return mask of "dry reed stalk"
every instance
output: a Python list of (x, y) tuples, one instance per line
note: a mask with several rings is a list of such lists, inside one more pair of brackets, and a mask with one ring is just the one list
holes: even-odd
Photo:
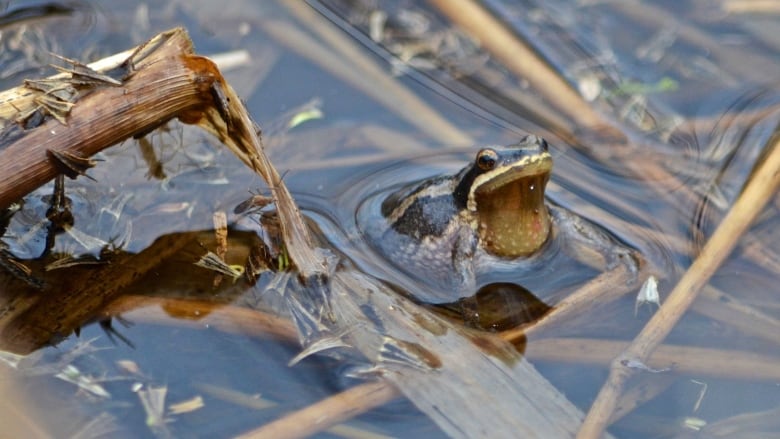
[(178, 320), (177, 324), (194, 328), (203, 328), (212, 327), (227, 333), (245, 334), (257, 337), (274, 337), (287, 342), (294, 343), (298, 342), (297, 330), (289, 319), (251, 309), (229, 305), (220, 304), (208, 301), (140, 296), (136, 295), (124, 295), (116, 298), (101, 311), (102, 315), (108, 317), (121, 314), (131, 320), (155, 324), (166, 324), (170, 322), (172, 312)]
[(769, 13), (780, 13), (780, 4), (775, 0), (721, 0), (721, 5), (720, 6), (723, 11), (732, 14), (751, 14), (768, 12)]
[(601, 437), (616, 407), (617, 401), (628, 378), (632, 376), (636, 370), (625, 366), (626, 362), (646, 363), (653, 352), (673, 328), (677, 322), (689, 308), (702, 288), (730, 253), (739, 239), (766, 204), (776, 193), (780, 180), (780, 141), (777, 141), (768, 149), (769, 153), (745, 186), (744, 190), (702, 250), (701, 253), (680, 280), (661, 307), (627, 349), (612, 361), (608, 378), (594, 402), (578, 435), (580, 439)]
[(775, 0), (721, 0), (721, 9), (727, 13), (734, 13), (738, 14), (743, 13), (751, 14), (762, 13), (780, 13), (780, 4)]
[[(582, 315), (595, 306), (599, 306), (614, 300), (636, 288), (636, 283), (628, 283), (634, 276), (625, 265), (620, 265), (613, 270), (604, 272), (594, 278), (564, 299), (545, 315), (529, 325), (505, 331), (500, 334), (503, 339), (513, 343), (519, 343), (526, 337), (537, 334), (558, 324), (563, 323), (575, 316)], [(640, 271), (639, 278), (645, 277), (644, 271)]]
[[(662, 373), (700, 375), (750, 381), (767, 381), (774, 382), (780, 380), (780, 370), (776, 367), (780, 360), (777, 356), (757, 354), (748, 351), (704, 348), (675, 345), (660, 345), (643, 366), (639, 363), (627, 363), (624, 367), (635, 370), (641, 370), (645, 366), (651, 371)], [(589, 364), (595, 366), (605, 366), (628, 346), (629, 342), (576, 338), (552, 338), (536, 340), (528, 344), (525, 353), (529, 359), (537, 361), (548, 361), (568, 363)]]
[(535, 50), (516, 37), (505, 25), (486, 10), (479, 3), (472, 0), (430, 0), (430, 2), (467, 32), (474, 37), (490, 52), (508, 68), (519, 77), (527, 79), (533, 88), (543, 94), (556, 109), (582, 127), (595, 131), (608, 130), (617, 131), (608, 120), (598, 113), (559, 75), (538, 54)]
[(237, 437), (243, 439), (258, 439), (262, 438), (287, 439), (307, 437), (381, 405), (399, 396), (399, 392), (391, 385), (384, 381), (361, 384), (322, 400), (305, 408), (271, 422)]
[(774, 344), (780, 344), (780, 321), (752, 306), (745, 304), (741, 300), (714, 287), (707, 285), (692, 306), (692, 310), (719, 322), (726, 327), (731, 327), (747, 335), (759, 338)]

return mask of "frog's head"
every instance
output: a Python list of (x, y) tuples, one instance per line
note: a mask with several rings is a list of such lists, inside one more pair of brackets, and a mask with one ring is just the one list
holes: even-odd
[(531, 135), (514, 145), (503, 147), (490, 147), (481, 149), (477, 154), (474, 163), (462, 171), (460, 180), (454, 192), (456, 203), (472, 214), (483, 246), (487, 251), (498, 256), (515, 257), (528, 255), (538, 250), (547, 239), (550, 231), (550, 221), (544, 198), (544, 191), (552, 169), (552, 160), (547, 143), (544, 139)]

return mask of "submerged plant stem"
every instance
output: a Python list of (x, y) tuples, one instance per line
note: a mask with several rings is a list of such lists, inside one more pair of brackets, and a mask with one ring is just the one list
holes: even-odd
[(630, 273), (626, 266), (620, 265), (613, 270), (607, 271), (594, 278), (557, 304), (549, 313), (527, 326), (508, 330), (500, 334), (502, 338), (513, 343), (519, 343), (524, 337), (542, 332), (547, 328), (553, 327), (574, 317), (588, 312), (592, 307), (602, 305), (612, 301), (635, 289), (636, 285), (627, 281), (635, 277), (642, 278), (646, 277), (644, 271), (636, 275)]
[(699, 256), (680, 280), (661, 307), (627, 349), (613, 360), (608, 378), (593, 404), (578, 435), (580, 439), (601, 437), (612, 414), (616, 410), (617, 401), (628, 379), (634, 374), (635, 370), (625, 366), (624, 361), (636, 361), (644, 363), (690, 307), (702, 288), (730, 253), (738, 241), (780, 186), (780, 140), (771, 145), (766, 158), (746, 185), (742, 193), (702, 250)]
[[(716, 349), (664, 344), (658, 347), (645, 365), (648, 370), (680, 375), (719, 377), (738, 380), (776, 382), (780, 380), (780, 368), (776, 368), (780, 358), (775, 356), (758, 354), (740, 350)], [(535, 340), (527, 345), (525, 354), (530, 360), (549, 362), (574, 363), (581, 365), (605, 366), (617, 355), (628, 346), (628, 342), (583, 338), (551, 338)]]
[(242, 439), (272, 438), (279, 439), (286, 439), (307, 437), (381, 405), (401, 395), (393, 386), (386, 381), (378, 381), (359, 385), (320, 401), (303, 409), (264, 425), (257, 429), (238, 436)]
[(476, 1), (470, 0), (429, 0), (441, 11), (475, 38), (509, 69), (519, 77), (527, 79), (533, 87), (545, 96), (561, 113), (566, 115), (580, 126), (596, 131), (603, 129), (615, 129), (606, 119), (598, 113), (547, 63), (541, 58), (535, 50), (520, 39)]

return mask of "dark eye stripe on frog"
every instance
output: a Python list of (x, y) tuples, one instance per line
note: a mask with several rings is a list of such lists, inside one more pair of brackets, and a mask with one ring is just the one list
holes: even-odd
[(453, 196), (456, 206), (460, 209), (464, 209), (466, 208), (471, 187), (476, 177), (485, 171), (481, 170), (478, 166), (472, 166), (468, 171), (460, 180), (457, 186), (453, 192)]

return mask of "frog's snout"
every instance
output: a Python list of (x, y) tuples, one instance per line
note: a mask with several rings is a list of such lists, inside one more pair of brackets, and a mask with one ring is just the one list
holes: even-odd
[(535, 135), (531, 134), (526, 136), (520, 143), (531, 145), (538, 145), (544, 152), (548, 152), (548, 144), (545, 139)]

